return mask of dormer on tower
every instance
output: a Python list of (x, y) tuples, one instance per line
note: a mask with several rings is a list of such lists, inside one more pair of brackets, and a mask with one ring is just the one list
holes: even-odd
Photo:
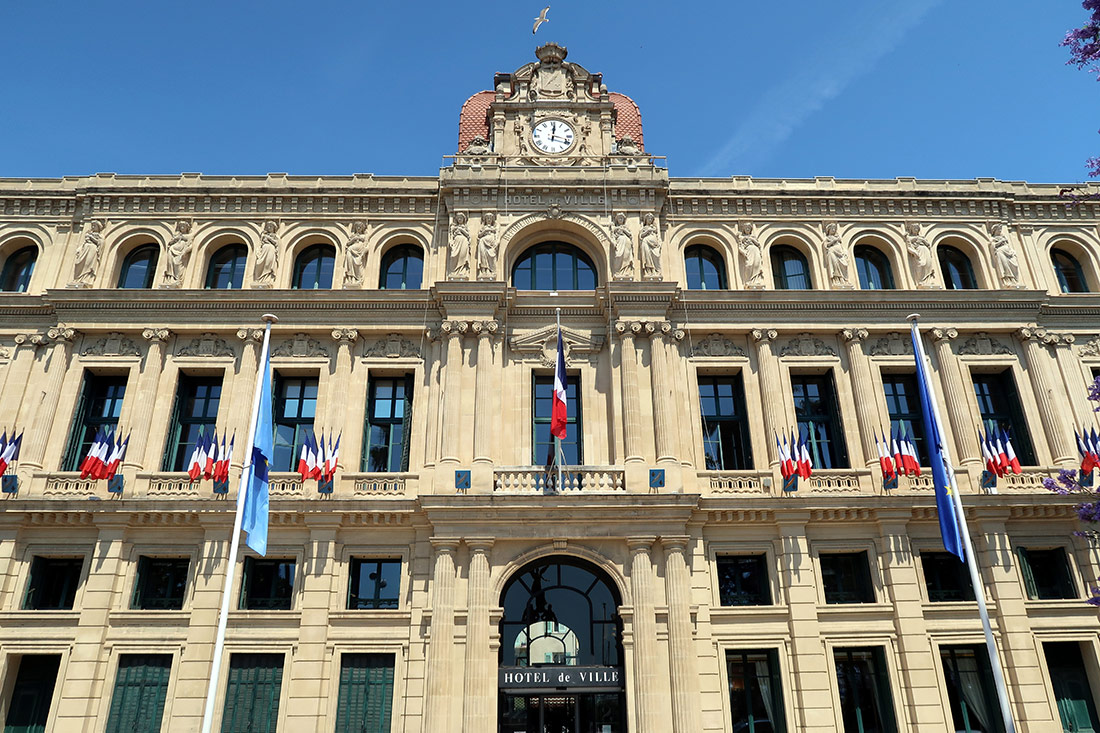
[(535, 50), (537, 61), (525, 65), (512, 73), (497, 73), (494, 78), (494, 91), (479, 92), (468, 99), (461, 112), (458, 150), (461, 157), (494, 157), (494, 162), (505, 165), (577, 166), (604, 165), (618, 162), (651, 163), (644, 151), (640, 111), (635, 103), (626, 95), (608, 92), (600, 74), (590, 72), (578, 64), (566, 61), (568, 49), (551, 41)]

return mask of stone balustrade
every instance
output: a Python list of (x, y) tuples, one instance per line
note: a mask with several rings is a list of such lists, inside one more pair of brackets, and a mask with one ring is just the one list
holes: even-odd
[(542, 467), (519, 466), (521, 467), (499, 467), (494, 472), (494, 492), (505, 493), (603, 493), (626, 492), (625, 470), (607, 466), (580, 466), (564, 468), (561, 477), (562, 486), (556, 487), (558, 473), (555, 469), (548, 474)]

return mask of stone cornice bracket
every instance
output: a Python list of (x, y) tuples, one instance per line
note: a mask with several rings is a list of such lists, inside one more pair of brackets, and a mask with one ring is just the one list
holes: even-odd
[(358, 339), (359, 334), (358, 330), (351, 328), (334, 328), (331, 332), (331, 336), (338, 344), (345, 345), (350, 345)]
[(869, 337), (869, 330), (862, 328), (847, 328), (840, 331), (841, 337), (847, 342), (860, 343)]
[(142, 337), (151, 342), (166, 343), (173, 333), (170, 330), (165, 328), (147, 328), (142, 331)]
[(750, 333), (750, 335), (755, 342), (773, 342), (779, 335), (777, 329), (753, 329)]
[(930, 332), (936, 342), (943, 341), (950, 341), (955, 339), (959, 336), (957, 329), (953, 328), (934, 328), (930, 330)]
[(263, 341), (264, 329), (254, 328), (242, 328), (237, 331), (237, 336), (241, 341), (260, 343)]

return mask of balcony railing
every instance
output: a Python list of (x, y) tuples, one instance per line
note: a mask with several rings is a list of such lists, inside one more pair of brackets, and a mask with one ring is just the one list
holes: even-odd
[(624, 470), (607, 466), (584, 466), (566, 467), (562, 470), (560, 487), (557, 483), (559, 473), (555, 470), (548, 472), (542, 467), (499, 467), (494, 472), (494, 492), (503, 493), (615, 493), (626, 491)]

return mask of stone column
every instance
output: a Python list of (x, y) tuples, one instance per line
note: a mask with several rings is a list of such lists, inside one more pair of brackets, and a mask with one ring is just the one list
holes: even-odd
[(770, 466), (778, 465), (779, 458), (774, 436), (784, 427), (783, 392), (779, 358), (774, 356), (772, 346), (779, 333), (773, 329), (755, 329), (751, 331), (751, 338), (756, 342), (758, 355), (758, 371), (762, 392), (761, 398), (764, 414), (765, 442), (767, 447)]
[(676, 410), (673, 401), (674, 389), (673, 370), (668, 353), (671, 344), (683, 338), (683, 331), (673, 329), (670, 323), (664, 321), (651, 339), (651, 374), (654, 402), (653, 406), (657, 455), (657, 464), (667, 467), (679, 465), (677, 439)]
[(14, 353), (6, 371), (2, 393), (5, 397), (0, 403), (0, 425), (6, 426), (25, 427), (20, 421), (20, 412), (27, 391), (30, 387), (30, 375), (37, 347), (45, 341), (44, 335), (21, 333), (14, 337)]
[[(1024, 346), (1027, 370), (1038, 407), (1044, 432), (1047, 439), (1051, 455), (1055, 463), (1068, 465), (1074, 463), (1077, 455), (1076, 448), (1073, 444), (1063, 417), (1069, 398), (1064, 389), (1055, 394), (1048, 374), (1056, 365), (1050, 354), (1044, 351), (1042, 344), (1048, 340), (1048, 333), (1043, 329), (1032, 327), (1024, 327), (1016, 331), (1016, 336)], [(1050, 336), (1053, 340), (1057, 343), (1057, 337)]]
[(73, 341), (77, 331), (61, 324), (48, 330), (47, 338), (54, 343), (50, 356), (44, 361), (42, 380), (45, 384), (40, 403), (35, 404), (34, 395), (30, 396), (34, 417), (34, 422), (28, 437), (24, 440), (21, 449), (26, 467), (33, 469), (43, 469), (44, 458), (51, 427), (56, 420), (61, 388), (69, 366)]
[(960, 366), (950, 343), (959, 335), (955, 328), (935, 328), (930, 331), (932, 336), (949, 419), (957, 452), (953, 457), (958, 465), (967, 465), (982, 462), (976, 436), (977, 416), (972, 415), (966, 395), (973, 392), (973, 385), (963, 378)]
[(442, 431), (442, 462), (454, 465), (460, 462), (461, 439), (464, 433), (461, 421), (462, 365), (462, 339), (468, 328), (467, 322), (448, 322), (442, 324), (442, 333), (447, 343), (447, 360), (445, 370), (446, 386), (444, 392), (444, 417)]
[(465, 676), (466, 691), (463, 697), (463, 733), (487, 733), (495, 728), (496, 696), (496, 671), (495, 658), (490, 646), (490, 614), (491, 600), (489, 552), (493, 544), (492, 539), (467, 539), (466, 543), (470, 552)]
[(852, 376), (852, 385), (856, 407), (857, 421), (864, 461), (867, 466), (877, 464), (877, 449), (874, 443), (873, 434), (877, 426), (878, 415), (875, 408), (878, 402), (875, 398), (875, 390), (869, 361), (862, 346), (868, 336), (868, 330), (860, 328), (849, 328), (841, 331), (841, 336), (847, 347), (847, 354)]
[(499, 323), (495, 320), (476, 322), (471, 326), (477, 338), (477, 360), (475, 378), (474, 439), (471, 493), (491, 493), (493, 477), (494, 430), (500, 429), (500, 417), (499, 398), (501, 387), (500, 371), (494, 357), (494, 340), (499, 331)]
[(455, 554), (459, 543), (455, 539), (434, 539), (430, 540), (435, 552), (431, 599), (431, 635), (429, 643), (424, 726), (425, 733), (446, 733), (456, 731), (461, 723), (453, 714), (454, 681), (457, 677), (457, 670), (453, 669), (454, 630)]
[(428, 400), (426, 413), (427, 421), (425, 433), (424, 466), (433, 468), (439, 457), (439, 438), (440, 406), (442, 387), (440, 376), (442, 357), (442, 351), (440, 339), (442, 332), (437, 330), (429, 330), (427, 334), (428, 342), (428, 356), (424, 364), (426, 384), (424, 388), (424, 397)]
[(638, 365), (636, 339), (642, 329), (642, 323), (628, 323), (620, 321), (615, 324), (615, 331), (620, 337), (621, 374), (622, 384), (623, 424), (624, 445), (626, 456), (625, 463), (643, 463), (641, 440), (641, 415), (639, 389)]
[(1048, 342), (1052, 347), (1061, 371), (1062, 379), (1069, 396), (1069, 402), (1073, 422), (1075, 426), (1091, 425), (1093, 420), (1093, 411), (1087, 397), (1088, 387), (1090, 383), (1082, 372), (1080, 363), (1073, 350), (1075, 335), (1068, 333), (1048, 334)]
[[(255, 393), (255, 381), (259, 366), (260, 351), (265, 329), (257, 328), (243, 328), (238, 330), (237, 336), (243, 343), (241, 356), (238, 362), (238, 368), (234, 376), (229, 402), (230, 408), (231, 432), (236, 432), (247, 440), (252, 401)], [(234, 451), (233, 466), (242, 468), (250, 448), (243, 445), (244, 450), (238, 449)]]
[(632, 635), (634, 643), (633, 655), (635, 710), (639, 733), (661, 733), (665, 728), (658, 722), (658, 674), (656, 670), (657, 651), (654, 589), (652, 575), (651, 546), (656, 537), (641, 537), (628, 539), (628, 547), (631, 554), (631, 584), (633, 599), (633, 612)]
[(689, 537), (662, 537), (665, 550), (665, 580), (668, 599), (668, 629), (673, 721), (673, 732), (678, 733), (692, 733), (701, 730), (699, 682), (690, 605), (690, 574), (685, 556), (686, 549)]
[[(360, 333), (355, 328), (334, 328), (330, 333), (337, 346), (336, 365), (332, 387), (328, 396), (328, 429), (337, 431), (339, 436), (348, 428), (355, 429), (347, 424), (350, 398), (345, 396), (344, 392), (350, 384), (353, 365), (352, 349)], [(345, 459), (340, 460), (341, 472), (349, 470), (358, 471), (361, 467), (352, 452), (344, 452)], [(360, 455), (366, 447), (360, 441)], [(361, 424), (357, 431), (361, 436), (363, 431)], [(345, 449), (349, 447), (348, 442), (344, 442)], [(410, 439), (406, 435), (405, 440)]]
[(172, 333), (166, 328), (148, 328), (143, 330), (142, 335), (149, 343), (144, 363), (141, 370), (137, 390), (135, 407), (131, 415), (130, 429), (131, 443), (127, 450), (127, 459), (124, 463), (124, 467), (142, 470), (149, 466), (151, 470), (160, 470), (160, 463), (146, 455), (149, 448), (148, 441), (154, 407), (158, 400), (158, 387), (164, 364), (164, 346)]

